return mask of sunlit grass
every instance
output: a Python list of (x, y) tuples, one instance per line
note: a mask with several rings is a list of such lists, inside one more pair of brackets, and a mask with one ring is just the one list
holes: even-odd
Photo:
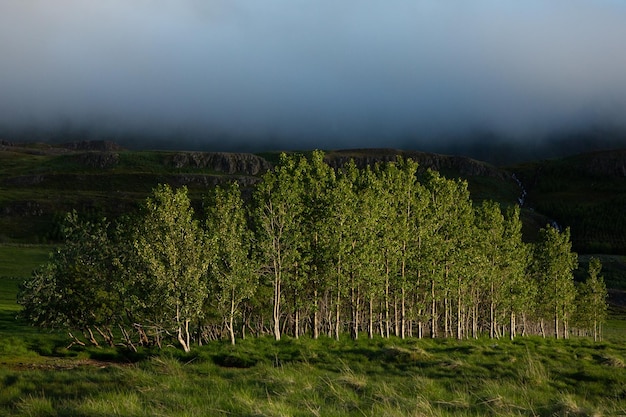
[[(235, 347), (226, 342), (213, 342), (186, 354), (177, 349), (143, 350), (133, 357), (124, 351), (110, 348), (67, 348), (66, 335), (41, 331), (14, 319), (19, 308), (15, 303), (15, 291), (19, 280), (4, 277), (0, 282), (0, 415), (11, 416), (214, 416), (476, 416), (567, 415), (574, 416), (626, 414), (626, 334), (623, 320), (611, 320), (605, 328), (605, 340), (597, 343), (587, 337), (564, 340), (536, 337), (519, 338), (514, 341), (485, 339), (460, 341), (452, 340), (362, 338), (355, 342), (346, 336), (339, 340), (323, 337), (318, 340), (285, 338), (278, 343), (270, 337), (241, 339)], [(47, 247), (32, 253), (29, 261), (22, 257), (25, 268), (5, 267), (9, 273), (24, 276), (35, 263), (47, 256)]]
[[(196, 349), (190, 354), (183, 354), (172, 349), (153, 353), (152, 357), (134, 364), (89, 362), (66, 369), (29, 366), (4, 368), (0, 373), (0, 414), (10, 416), (35, 415), (143, 416), (154, 415), (185, 415), (350, 416), (589, 415), (613, 415), (626, 409), (626, 374), (622, 367), (626, 346), (608, 343), (596, 344), (581, 340), (559, 341), (531, 338), (513, 342), (481, 339), (476, 341), (390, 340), (359, 341), (322, 339), (317, 341), (304, 338), (276, 343), (269, 338), (247, 340), (241, 347), (218, 342)], [(254, 353), (256, 364), (246, 368), (222, 367), (213, 361), (226, 351), (243, 358)], [(497, 370), (492, 364), (507, 360), (514, 364)], [(324, 356), (324, 364), (314, 362)]]

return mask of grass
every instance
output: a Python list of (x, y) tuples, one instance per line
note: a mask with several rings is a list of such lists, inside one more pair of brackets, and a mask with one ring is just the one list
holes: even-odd
[(43, 245), (0, 245), (0, 277), (28, 277), (34, 268), (43, 263), (47, 260), (52, 247)]
[[(626, 411), (626, 376), (623, 365), (626, 347), (611, 343), (593, 344), (586, 340), (556, 341), (537, 338), (521, 339), (515, 342), (490, 340), (464, 341), (377, 339), (372, 341), (289, 339), (279, 342), (263, 338), (243, 341), (235, 347), (219, 342), (195, 349), (190, 355), (167, 349), (137, 363), (85, 361), (71, 368), (35, 366), (22, 368), (8, 367), (0, 371), (0, 413), (9, 416), (44, 415), (66, 416), (231, 415), (286, 416), (387, 416), (616, 415)], [(244, 368), (218, 365), (215, 358), (226, 353), (242, 357), (252, 355), (254, 364)]]
[[(28, 277), (36, 266), (46, 261), (51, 248), (46, 246), (32, 246), (0, 245), (0, 332), (5, 336), (17, 336), (18, 340), (20, 335), (24, 333), (25, 323), (17, 322), (16, 317), (19, 310), (16, 300), (19, 284), (24, 277)], [(0, 341), (0, 357), (2, 354), (3, 346), (12, 346), (15, 341), (5, 339)]]
[[(284, 338), (279, 343), (268, 337), (242, 340), (234, 347), (226, 342), (214, 342), (186, 353), (170, 348), (159, 351), (144, 350), (135, 355), (108, 348), (64, 348), (67, 341), (63, 334), (42, 332), (13, 319), (17, 308), (6, 277), (0, 283), (5, 289), (0, 304), (0, 312), (13, 314), (0, 324), (0, 416), (196, 416), (200, 415), (285, 416), (561, 416), (618, 415), (626, 413), (626, 333), (615, 332), (611, 341), (594, 343), (588, 339), (555, 340), (536, 337), (520, 338), (514, 341), (484, 339), (463, 341), (447, 340), (386, 339), (360, 340), (322, 338), (318, 340)], [(1, 246), (0, 254), (15, 261), (4, 265), (4, 273), (24, 277), (35, 264), (45, 259), (48, 248)], [(626, 322), (615, 320), (621, 327)]]

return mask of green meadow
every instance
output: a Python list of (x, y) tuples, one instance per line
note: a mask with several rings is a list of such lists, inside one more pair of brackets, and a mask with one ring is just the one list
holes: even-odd
[(47, 259), (48, 246), (4, 246), (0, 249), (0, 415), (11, 416), (581, 416), (626, 415), (626, 321), (617, 314), (606, 324), (604, 341), (595, 343), (586, 337), (563, 340), (535, 337), (520, 337), (513, 341), (482, 338), (477, 340), (374, 338), (354, 341), (347, 337), (337, 340), (324, 337), (317, 340), (285, 338), (279, 342), (267, 337), (245, 339), (232, 346), (226, 341), (216, 341), (184, 353), (180, 349), (144, 350), (134, 353), (108, 348), (67, 347), (69, 339), (64, 333), (35, 329), (16, 319), (19, 308), (15, 301), (19, 281), (37, 265)]

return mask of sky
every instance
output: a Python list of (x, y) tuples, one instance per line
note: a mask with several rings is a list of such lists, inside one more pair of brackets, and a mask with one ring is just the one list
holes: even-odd
[(194, 141), (210, 148), (276, 148), (416, 147), (424, 141), (443, 141), (466, 137), (471, 132), (491, 132), (520, 142), (556, 131), (599, 126), (626, 127), (626, 1), (614, 0), (384, 0), (0, 0), (0, 131), (9, 136), (21, 132), (77, 131), (117, 137), (131, 136)]

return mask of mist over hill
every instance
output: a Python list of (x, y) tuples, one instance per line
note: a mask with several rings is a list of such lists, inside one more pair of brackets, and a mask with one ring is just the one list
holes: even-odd
[(233, 136), (224, 132), (207, 132), (200, 134), (187, 131), (153, 133), (136, 131), (117, 132), (90, 128), (80, 128), (69, 124), (50, 130), (35, 128), (27, 129), (11, 129), (0, 126), (0, 139), (10, 143), (24, 143), (41, 142), (57, 145), (75, 142), (109, 141), (131, 150), (181, 150), (211, 152), (247, 152), (252, 153), (320, 149), (329, 150), (359, 148), (390, 148), (470, 157), (499, 166), (504, 166), (527, 161), (563, 157), (581, 153), (622, 148), (626, 148), (626, 130), (612, 126), (594, 127), (556, 131), (543, 136), (516, 138), (486, 130), (475, 130), (453, 136), (434, 137), (425, 135), (421, 137), (417, 136), (386, 138), (369, 137), (339, 140), (322, 136), (314, 140), (305, 140), (301, 138)]

